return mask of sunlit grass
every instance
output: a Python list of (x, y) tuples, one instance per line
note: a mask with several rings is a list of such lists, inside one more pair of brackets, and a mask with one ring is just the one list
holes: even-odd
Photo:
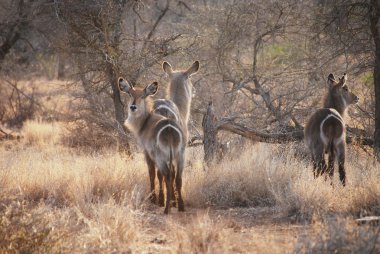
[[(302, 252), (306, 249), (327, 250), (313, 234), (322, 230), (325, 244), (344, 250), (343, 246), (334, 242), (336, 237), (326, 225), (329, 217), (348, 218), (380, 214), (380, 175), (379, 166), (369, 157), (353, 147), (349, 147), (347, 165), (348, 185), (343, 189), (336, 174), (333, 186), (322, 178), (313, 180), (310, 162), (295, 156), (299, 144), (283, 146), (256, 144), (237, 155), (205, 170), (203, 166), (201, 150), (187, 149), (187, 165), (184, 172), (183, 190), (187, 213), (178, 213), (174, 207), (170, 216), (164, 216), (162, 208), (151, 204), (147, 198), (149, 194), (148, 172), (142, 154), (137, 152), (131, 160), (115, 151), (85, 151), (66, 147), (60, 141), (64, 134), (59, 123), (27, 122), (23, 130), (24, 138), (20, 141), (10, 141), (0, 147), (0, 223), (0, 252), (20, 251), (57, 253), (130, 252), (189, 253), (229, 253), (240, 252), (279, 253), (297, 251)], [(294, 223), (317, 225), (305, 230), (311, 234), (296, 242), (294, 238), (300, 231), (289, 226), (278, 230), (273, 217)], [(339, 239), (360, 243), (361, 234), (351, 222), (346, 235)], [(232, 209), (248, 210), (238, 223), (228, 215)], [(251, 209), (265, 209), (272, 212), (266, 218), (256, 218)], [(216, 216), (214, 211), (225, 211), (226, 216)], [(253, 223), (262, 224), (262, 228), (247, 226)]]
[(55, 123), (49, 123), (38, 121), (26, 121), (24, 125), (22, 130), (22, 134), (27, 145), (31, 145), (40, 146), (38, 147), (57, 145), (60, 143), (63, 130), (59, 124)]

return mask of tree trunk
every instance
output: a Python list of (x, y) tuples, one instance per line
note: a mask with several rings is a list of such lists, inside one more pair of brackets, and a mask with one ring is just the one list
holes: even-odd
[(371, 0), (372, 12), (371, 11), (370, 22), (371, 30), (373, 37), (375, 45), (375, 61), (373, 73), (374, 77), (375, 102), (375, 124), (374, 143), (375, 153), (379, 159), (380, 145), (380, 24), (379, 20), (380, 16), (380, 2), (377, 0)]
[(107, 69), (108, 79), (111, 85), (113, 93), (113, 98), (112, 98), (114, 103), (115, 115), (117, 121), (122, 127), (124, 122), (125, 117), (124, 112), (124, 106), (121, 100), (120, 93), (117, 83), (116, 76), (116, 74), (111, 65), (112, 64), (108, 64)]
[(66, 76), (65, 73), (66, 75), (65, 66), (65, 61), (64, 61), (62, 56), (60, 55), (58, 55), (57, 62), (57, 79), (60, 80), (64, 80)]
[(10, 32), (3, 43), (3, 44), (0, 45), (0, 70), (1, 68), (1, 63), (2, 63), (6, 56), (10, 51), (10, 50), (13, 46), (19, 39), (20, 38), (20, 34), (17, 32), (13, 32), (15, 33)]
[[(22, 31), (28, 28), (28, 23), (22, 20), (26, 18), (26, 16), (27, 16), (25, 12), (25, 2), (22, 0), (17, 2), (17, 11), (18, 21), (14, 24), (9, 27), (9, 31), (5, 34), (2, 35), (3, 39), (2, 44), (0, 44), (0, 68), (1, 70), (1, 65), (6, 56), (10, 51), (14, 45), (21, 37)], [(3, 25), (7, 26), (10, 24), (6, 23), (4, 24), (0, 24)]]
[(128, 142), (128, 137), (126, 133), (126, 130), (124, 126), (125, 117), (124, 110), (124, 106), (121, 100), (120, 93), (117, 82), (117, 74), (114, 70), (113, 66), (111, 64), (107, 64), (107, 69), (108, 79), (111, 85), (113, 93), (113, 97), (112, 97), (114, 105), (115, 115), (116, 121), (117, 119), (118, 127), (117, 125), (119, 136), (119, 146), (121, 151), (126, 152), (130, 155), (130, 146)]
[(213, 107), (212, 102), (209, 102), (206, 114), (204, 115), (202, 123), (204, 135), (204, 141), (203, 139), (204, 149), (204, 160), (208, 166), (214, 160), (218, 150), (219, 145), (217, 139), (218, 126), (217, 125), (217, 119), (215, 115)]

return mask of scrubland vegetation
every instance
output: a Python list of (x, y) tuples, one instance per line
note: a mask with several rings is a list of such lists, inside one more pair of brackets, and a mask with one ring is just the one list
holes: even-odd
[(380, 214), (380, 189), (378, 164), (356, 147), (349, 147), (348, 187), (341, 187), (336, 175), (333, 187), (321, 178), (315, 181), (312, 176), (310, 163), (296, 154), (304, 144), (279, 145), (257, 144), (247, 146), (244, 152), (204, 171), (201, 148), (188, 148), (188, 160), (193, 164), (186, 167), (184, 175), (184, 199), (188, 208), (185, 213), (174, 212), (169, 216), (163, 215), (162, 209), (148, 201), (148, 173), (142, 155), (138, 153), (130, 160), (116, 150), (88, 151), (73, 149), (63, 145), (62, 123), (49, 123), (28, 121), (22, 130), (23, 139), (19, 141), (5, 141), (1, 147), (0, 174), (1, 186), (1, 236), (0, 247), (3, 252), (38, 252), (42, 253), (83, 252), (89, 253), (96, 252), (220, 253), (241, 252), (276, 253), (291, 252), (303, 253), (350, 252), (370, 253), (379, 251), (379, 226), (359, 225), (354, 219), (364, 216)]
[[(380, 236), (379, 217), (364, 222), (357, 219), (380, 215), (380, 26), (380, 3), (373, 0), (300, 1), (232, 0), (106, 0), (1, 0), (0, 5), (0, 253), (380, 253)], [(185, 69), (199, 60), (199, 71), (191, 76), (193, 94), (190, 113), (189, 136), (183, 180), (183, 196), (186, 210), (182, 214), (173, 207), (169, 216), (163, 214), (163, 208), (150, 202), (148, 169), (136, 140), (123, 126), (127, 114), (128, 96), (120, 93), (117, 82), (120, 75), (139, 88), (157, 81), (160, 87), (154, 98), (165, 98), (169, 76), (163, 69), (163, 61), (168, 61), (175, 70)], [(331, 72), (338, 78), (347, 73), (347, 87), (360, 98), (358, 103), (349, 107), (345, 117), (348, 141), (346, 159), (347, 186), (342, 187), (336, 169), (333, 184), (321, 177), (314, 179), (310, 157), (303, 141), (303, 129), (311, 114), (323, 106), (323, 98), (329, 88), (327, 78)]]

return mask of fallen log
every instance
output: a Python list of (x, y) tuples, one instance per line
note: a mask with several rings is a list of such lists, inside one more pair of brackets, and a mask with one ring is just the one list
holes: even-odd
[[(235, 122), (227, 120), (221, 120), (218, 126), (218, 130), (228, 131), (229, 132), (240, 135), (251, 140), (259, 142), (271, 143), (275, 143), (279, 144), (294, 141), (300, 141), (304, 138), (303, 127), (290, 127), (286, 129), (294, 129), (286, 132), (277, 133), (273, 133), (262, 131), (247, 127)], [(347, 127), (347, 131), (346, 142), (349, 144), (354, 143), (359, 145), (370, 146), (372, 147), (374, 143), (373, 139), (363, 135), (364, 130), (353, 128)]]
[(249, 139), (259, 142), (272, 143), (286, 143), (292, 141), (299, 141), (303, 139), (303, 129), (295, 129), (294, 131), (281, 133), (273, 133), (265, 132), (253, 129), (234, 122), (223, 122), (218, 126), (218, 130), (222, 130), (237, 134)]
[(19, 139), (22, 137), (18, 134), (17, 134), (10, 132), (8, 134), (8, 132), (4, 130), (0, 127), (0, 141), (3, 140), (12, 140)]
[[(235, 122), (236, 117), (227, 117), (220, 119), (218, 119), (214, 111), (212, 102), (209, 102), (206, 112), (204, 115), (202, 124), (204, 136), (203, 137), (203, 142), (197, 142), (197, 146), (203, 143), (205, 155), (205, 161), (210, 162), (216, 158), (217, 152), (221, 144), (217, 141), (217, 135), (219, 131), (225, 131), (236, 134), (248, 139), (258, 142), (280, 144), (297, 141), (302, 141), (304, 137), (304, 129), (301, 125), (295, 126), (285, 126), (283, 132), (269, 132), (244, 126), (243, 124)], [(367, 136), (367, 132), (364, 130), (347, 126), (346, 142), (349, 144), (356, 144), (360, 146), (365, 150), (364, 146), (374, 147), (374, 143), (373, 139)]]
[(368, 216), (364, 217), (361, 218), (357, 219), (356, 218), (356, 222), (359, 224), (367, 224), (378, 225), (380, 221), (380, 216)]

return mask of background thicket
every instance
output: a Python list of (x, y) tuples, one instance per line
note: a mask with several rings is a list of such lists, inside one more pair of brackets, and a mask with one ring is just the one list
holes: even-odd
[[(321, 98), (325, 92), (327, 75), (332, 72), (338, 76), (348, 72), (350, 88), (360, 96), (360, 103), (349, 111), (351, 132), (356, 137), (372, 139), (369, 144), (379, 146), (378, 104), (378, 54), (378, 7), (376, 1), (282, 1), (181, 1), (177, 0), (145, 1), (47, 1), (21, 1), (3, 1), (1, 5), (1, 48), (0, 62), (2, 79), (1, 122), (9, 127), (21, 125), (23, 121), (36, 117), (35, 112), (43, 110), (45, 117), (54, 117), (77, 123), (72, 126), (73, 144), (82, 145), (112, 141), (130, 151), (131, 138), (123, 128), (125, 99), (121, 97), (116, 86), (116, 78), (121, 75), (138, 85), (157, 80), (162, 84), (161, 97), (167, 80), (161, 69), (162, 60), (169, 60), (175, 68), (186, 68), (195, 60), (201, 61), (201, 72), (193, 78), (195, 94), (192, 107), (191, 130), (193, 138), (202, 138), (202, 118), (210, 101), (219, 119), (228, 120), (245, 127), (271, 134), (282, 133), (290, 137), (301, 129), (311, 112), (321, 106)], [(72, 110), (68, 112), (48, 112), (39, 106), (33, 81), (37, 78), (69, 80), (65, 88), (74, 90)], [(223, 132), (219, 134), (220, 146), (243, 142), (241, 138)], [(30, 80), (27, 88), (18, 86), (17, 80)]]
[[(372, 253), (380, 252), (379, 218), (380, 212), (380, 167), (376, 157), (380, 144), (380, 3), (375, 0), (306, 0), (302, 1), (196, 0), (1, 0), (0, 5), (0, 253), (11, 253), (130, 253), (139, 252), (166, 253)], [(158, 80), (160, 88), (156, 98), (163, 98), (169, 79), (162, 70), (162, 61), (169, 61), (175, 69), (187, 69), (197, 59), (201, 63), (199, 72), (191, 77), (194, 86), (189, 129), (191, 141), (187, 149), (183, 188), (186, 213), (177, 213), (173, 207), (171, 216), (164, 216), (161, 208), (149, 202), (147, 168), (136, 142), (124, 127), (127, 99), (119, 93), (115, 81), (121, 75), (138, 87)], [(332, 185), (322, 179), (313, 179), (311, 165), (302, 141), (303, 127), (311, 113), (321, 107), (329, 73), (339, 76), (348, 73), (348, 85), (361, 101), (348, 109), (347, 186), (342, 188), (336, 175)]]

